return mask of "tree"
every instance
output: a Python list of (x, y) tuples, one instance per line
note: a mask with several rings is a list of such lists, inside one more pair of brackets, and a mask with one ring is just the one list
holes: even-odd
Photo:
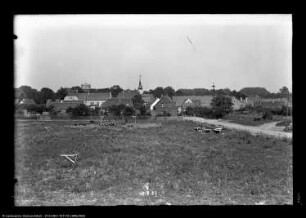
[(257, 95), (261, 97), (265, 97), (269, 95), (271, 93), (264, 88), (262, 87), (247, 87), (242, 89), (238, 92), (240, 92), (246, 95), (247, 96), (255, 96)]
[(27, 98), (32, 99), (38, 104), (40, 103), (40, 99), (39, 92), (35, 89), (34, 89), (29, 86), (20, 86), (17, 90), (17, 98), (20, 100), (24, 99), (22, 98)]
[(115, 116), (119, 116), (123, 114), (124, 112), (124, 108), (125, 110), (126, 106), (122, 104), (118, 105), (113, 105), (108, 108), (109, 112), (111, 113)]
[(84, 93), (84, 91), (81, 87), (77, 86), (74, 86), (70, 89), (72, 90), (79, 93)]
[(136, 94), (132, 99), (133, 104), (134, 108), (139, 109), (144, 106), (144, 100), (143, 100), (141, 95), (140, 94)]
[(68, 92), (66, 88), (62, 88), (62, 87), (58, 90), (57, 90), (56, 94), (56, 98), (61, 99), (61, 100), (65, 98), (68, 94)]
[(81, 104), (76, 107), (74, 108), (68, 108), (67, 112), (71, 112), (73, 116), (88, 116), (90, 115), (90, 111), (88, 107), (84, 104)]
[(47, 100), (50, 99), (55, 100), (56, 96), (52, 89), (44, 87), (44, 88), (41, 89), (39, 93), (39, 103), (42, 104), (46, 104)]
[(126, 106), (128, 107), (125, 107), (123, 111), (123, 115), (127, 117), (132, 116), (135, 112), (135, 111), (132, 107)]
[(240, 99), (240, 98), (245, 99), (247, 96), (244, 94), (240, 92), (235, 91), (237, 90), (232, 90), (234, 91), (231, 91), (230, 95), (234, 96), (235, 98)]
[(134, 108), (138, 110), (139, 110), (141, 115), (145, 115), (146, 113), (146, 109), (144, 105), (144, 101), (141, 96), (142, 95), (139, 94), (135, 95), (132, 99)]
[(111, 87), (110, 90), (113, 97), (117, 97), (118, 94), (124, 90), (118, 85), (115, 85)]
[(212, 99), (211, 105), (213, 113), (216, 118), (221, 118), (232, 111), (232, 108), (233, 104), (231, 98), (224, 96), (217, 96)]
[(154, 89), (153, 92), (154, 97), (160, 98), (164, 93), (164, 91), (163, 87), (158, 87)]
[(184, 94), (182, 90), (177, 90), (175, 93), (176, 96), (183, 96)]
[(171, 99), (175, 94), (175, 90), (171, 87), (169, 86), (165, 88), (164, 87), (163, 92), (164, 94), (169, 96)]
[(285, 86), (283, 87), (279, 90), (279, 93), (282, 98), (283, 97), (288, 97), (288, 94), (290, 94), (289, 89)]

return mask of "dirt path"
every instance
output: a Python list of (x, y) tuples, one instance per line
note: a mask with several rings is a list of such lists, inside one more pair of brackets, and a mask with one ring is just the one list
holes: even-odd
[(229, 121), (224, 120), (208, 119), (196, 117), (183, 117), (184, 120), (188, 120), (203, 123), (205, 123), (224, 126), (226, 128), (241, 130), (250, 132), (251, 134), (256, 135), (260, 134), (283, 138), (284, 137), (288, 138), (292, 138), (292, 132), (284, 132), (283, 129), (285, 127), (278, 127), (274, 125), (278, 122), (275, 122), (267, 123), (260, 126), (248, 126), (227, 122)]

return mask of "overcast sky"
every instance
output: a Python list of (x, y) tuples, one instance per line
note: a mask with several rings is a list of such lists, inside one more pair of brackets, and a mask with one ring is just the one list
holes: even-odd
[[(144, 90), (154, 89), (158, 86), (171, 86), (175, 89), (182, 88), (211, 88), (213, 80), (217, 88), (227, 88), (239, 90), (244, 87), (263, 87), (272, 92), (276, 92), (283, 86), (288, 86), (291, 91), (292, 83), (292, 22), (291, 15), (19, 15), (15, 17), (14, 31), (18, 38), (15, 42), (15, 86), (28, 85), (39, 90), (43, 87), (49, 87), (55, 91), (61, 87), (73, 87), (85, 82), (92, 84), (92, 88), (106, 88), (117, 84), (126, 89), (137, 89), (139, 76), (141, 73)], [(194, 47), (189, 43), (188, 36)]]

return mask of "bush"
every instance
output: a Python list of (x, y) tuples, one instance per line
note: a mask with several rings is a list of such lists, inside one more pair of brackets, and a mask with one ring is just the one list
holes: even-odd
[(71, 108), (71, 107), (67, 109), (67, 112), (72, 113), (73, 116), (88, 116), (90, 115), (90, 111), (88, 107), (86, 105), (82, 104), (78, 105), (77, 107), (73, 108)]
[(273, 113), (269, 110), (267, 109), (263, 111), (263, 116), (261, 117), (265, 120), (272, 120), (273, 118)]
[(196, 106), (198, 107), (190, 107), (190, 106), (186, 108), (185, 114), (187, 115), (200, 117), (211, 118), (213, 113), (212, 110), (206, 107)]
[(220, 95), (213, 98), (211, 104), (213, 113), (211, 114), (216, 118), (221, 118), (226, 115), (230, 113), (232, 110), (233, 103), (231, 98), (224, 96)]
[(129, 106), (125, 107), (123, 111), (123, 115), (128, 117), (133, 115), (135, 112), (135, 110), (131, 107), (127, 107)]

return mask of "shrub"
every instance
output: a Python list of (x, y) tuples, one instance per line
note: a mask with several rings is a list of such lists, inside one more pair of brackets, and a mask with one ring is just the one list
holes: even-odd
[(232, 99), (228, 97), (220, 95), (221, 96), (217, 96), (212, 99), (211, 105), (213, 113), (212, 113), (215, 118), (221, 118), (226, 115), (230, 113), (232, 110), (233, 102), (232, 104)]
[(90, 115), (90, 111), (88, 107), (86, 105), (82, 104), (78, 105), (77, 107), (73, 108), (71, 108), (71, 107), (67, 109), (67, 112), (71, 113), (69, 112), (71, 112), (73, 116), (86, 116)]
[(272, 120), (273, 118), (273, 114), (270, 110), (266, 109), (267, 110), (264, 110), (262, 118), (265, 120)]

